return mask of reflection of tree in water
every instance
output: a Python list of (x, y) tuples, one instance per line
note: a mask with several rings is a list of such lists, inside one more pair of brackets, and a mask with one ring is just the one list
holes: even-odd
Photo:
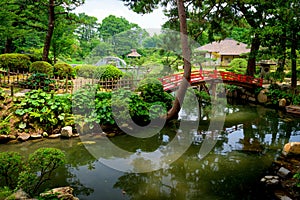
[[(187, 153), (192, 155), (182, 157), (173, 164), (167, 169), (163, 169), (149, 173), (137, 174), (131, 173), (127, 173), (119, 178), (117, 182), (115, 183), (114, 188), (119, 188), (125, 191), (128, 196), (132, 199), (206, 199), (214, 199), (222, 197), (220, 196), (236, 199), (242, 196), (244, 197), (254, 195), (249, 191), (258, 180), (254, 177), (259, 177), (266, 166), (265, 162), (261, 162), (261, 160), (266, 159), (262, 156), (258, 157), (254, 156), (249, 159), (247, 155), (235, 152), (228, 157), (226, 156), (216, 155), (208, 156), (205, 160), (200, 160), (195, 156), (199, 149), (194, 147)], [(252, 163), (256, 163), (254, 168)], [(242, 156), (245, 158), (238, 159)]]

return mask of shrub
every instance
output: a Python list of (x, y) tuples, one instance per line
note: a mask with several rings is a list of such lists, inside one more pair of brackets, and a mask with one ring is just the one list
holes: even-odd
[(26, 192), (32, 195), (36, 194), (41, 185), (47, 181), (50, 180), (52, 174), (54, 170), (61, 166), (65, 163), (65, 155), (61, 150), (54, 148), (40, 148), (33, 153), (29, 155), (29, 158), (27, 163), (26, 170), (21, 172), (19, 178), (18, 184), (18, 188), (21, 188)]
[(122, 77), (123, 76), (123, 72), (119, 69), (116, 67), (112, 65), (103, 65), (105, 66), (101, 66), (97, 67), (97, 72), (96, 72), (99, 78), (104, 79), (118, 79)]
[(76, 75), (80, 77), (89, 78), (99, 78), (95, 76), (97, 75), (96, 74), (97, 66), (91, 65), (79, 65), (75, 67)]
[(30, 64), (31, 64), (30, 59), (27, 55), (15, 53), (10, 53), (12, 54), (4, 54), (0, 55), (0, 67), (5, 68), (3, 69), (8, 69), (12, 72), (17, 72), (18, 70), (21, 72), (28, 72)]
[(54, 65), (54, 75), (58, 76), (60, 78), (66, 78), (68, 75), (68, 78), (74, 78), (75, 76), (75, 72), (72, 67), (72, 66), (66, 63), (58, 63)]
[(35, 73), (41, 73), (46, 74), (52, 76), (53, 76), (53, 66), (47, 62), (43, 61), (35, 61), (37, 62), (33, 62), (30, 67), (29, 71)]
[(10, 189), (14, 189), (17, 185), (17, 182), (19, 175), (23, 168), (23, 163), (21, 155), (15, 152), (4, 152), (0, 153), (0, 179), (2, 184), (4, 182)]
[(163, 90), (163, 86), (161, 82), (158, 79), (154, 78), (146, 78), (139, 82), (137, 90), (139, 92), (142, 99), (146, 102), (150, 103), (159, 102), (164, 102), (168, 110), (169, 109), (170, 109), (172, 105), (172, 103), (173, 97), (169, 94)]
[(247, 65), (247, 60), (242, 58), (236, 58), (234, 59), (230, 62), (228, 66), (231, 68), (227, 69), (227, 71), (229, 71), (240, 74), (244, 74), (246, 73)]
[(23, 82), (20, 82), (19, 84), (24, 87), (32, 89), (41, 89), (44, 91), (49, 91), (54, 89), (55, 80), (50, 79), (47, 74), (39, 73), (35, 73), (37, 74), (32, 74), (28, 79)]
[(15, 112), (16, 115), (22, 117), (23, 121), (27, 121), (26, 126), (30, 126), (34, 124), (43, 130), (51, 132), (53, 130), (59, 127), (67, 125), (71, 125), (73, 123), (73, 119), (71, 114), (72, 104), (71, 99), (71, 95), (67, 94), (68, 95), (56, 95), (47, 93), (40, 90), (33, 90), (26, 93), (24, 98), (20, 103), (16, 105), (17, 109)]

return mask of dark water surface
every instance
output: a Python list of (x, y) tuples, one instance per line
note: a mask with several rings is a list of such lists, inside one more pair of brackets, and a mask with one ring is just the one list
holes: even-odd
[[(225, 109), (227, 114), (223, 129), (215, 135), (216, 143), (211, 151), (204, 158), (200, 158), (198, 154), (204, 140), (208, 133), (209, 120), (205, 116), (201, 119), (197, 130), (193, 129), (188, 133), (192, 135), (192, 145), (175, 161), (161, 169), (150, 172), (138, 173), (122, 172), (102, 164), (103, 160), (119, 163), (119, 167), (131, 165), (133, 172), (135, 168), (144, 169), (151, 168), (151, 161), (139, 157), (139, 153), (151, 152), (155, 155), (167, 150), (171, 154), (176, 154), (176, 149), (169, 148), (168, 144), (173, 140), (181, 140), (176, 134), (180, 131), (177, 123), (171, 123), (157, 134), (151, 137), (138, 139), (132, 136), (124, 135), (111, 138), (110, 142), (121, 148), (131, 152), (134, 156), (121, 158), (114, 154), (107, 144), (105, 139), (88, 137), (65, 140), (62, 139), (31, 141), (13, 145), (0, 145), (0, 151), (16, 151), (26, 156), (41, 147), (55, 147), (63, 150), (67, 157), (67, 164), (56, 172), (54, 179), (47, 186), (47, 188), (70, 185), (75, 189), (75, 195), (81, 199), (111, 199), (115, 200), (122, 199), (201, 199), (215, 200), (220, 199), (264, 199), (263, 195), (258, 194), (262, 188), (259, 181), (270, 166), (273, 160), (279, 155), (284, 144), (290, 141), (300, 141), (300, 119), (272, 110), (257, 106), (229, 106)], [(92, 146), (98, 146), (97, 151), (101, 151), (101, 158), (91, 152)], [(142, 161), (135, 162), (138, 158)], [(128, 165), (128, 159), (132, 161)]]

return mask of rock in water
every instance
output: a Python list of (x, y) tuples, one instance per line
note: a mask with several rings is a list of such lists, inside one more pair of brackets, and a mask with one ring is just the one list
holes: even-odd
[(78, 198), (73, 196), (73, 188), (72, 188), (68, 186), (67, 187), (63, 187), (57, 188), (52, 189), (44, 193), (42, 193), (41, 192), (40, 197), (44, 197), (56, 195), (57, 199), (72, 200), (79, 200)]
[(73, 134), (72, 129), (72, 127), (70, 126), (65, 126), (67, 127), (63, 127), (61, 131), (61, 137), (70, 138), (71, 138)]

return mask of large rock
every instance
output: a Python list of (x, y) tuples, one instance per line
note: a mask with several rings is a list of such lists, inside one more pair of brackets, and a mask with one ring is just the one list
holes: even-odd
[(68, 186), (67, 187), (63, 187), (57, 188), (52, 189), (44, 193), (42, 193), (41, 192), (40, 197), (44, 197), (56, 195), (57, 199), (70, 200), (79, 200), (78, 198), (73, 196), (73, 188), (72, 188)]
[(300, 156), (300, 142), (292, 142), (285, 144), (285, 145), (283, 149), (283, 155), (295, 155)]
[(21, 189), (18, 190), (14, 193), (5, 199), (6, 200), (12, 199), (17, 200), (31, 200), (29, 199), (34, 200), (32, 199), (31, 199), (29, 195)]
[(72, 129), (72, 127), (70, 126), (65, 126), (67, 127), (63, 127), (61, 131), (61, 137), (67, 138), (71, 138), (73, 134)]
[(30, 134), (25, 133), (21, 133), (18, 137), (17, 139), (22, 141), (26, 141), (30, 138)]

